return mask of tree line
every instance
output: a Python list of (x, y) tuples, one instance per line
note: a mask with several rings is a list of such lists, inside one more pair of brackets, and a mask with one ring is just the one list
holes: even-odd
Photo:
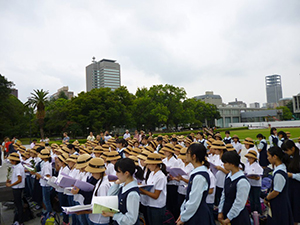
[(153, 131), (157, 128), (165, 128), (166, 130), (177, 129), (180, 127), (202, 127), (204, 124), (210, 126), (214, 126), (214, 120), (221, 117), (215, 105), (209, 104), (193, 98), (187, 98), (185, 89), (168, 84), (164, 85), (154, 85), (149, 88), (138, 88), (135, 94), (130, 93), (124, 85), (113, 91), (109, 88), (94, 89), (89, 92), (82, 92), (70, 100), (67, 97), (62, 91), (56, 99), (49, 99), (48, 91), (42, 89), (33, 91), (25, 104), (10, 94), (13, 83), (8, 81), (1, 74), (0, 77), (1, 86), (5, 85), (5, 92), (1, 91), (0, 107), (6, 109), (1, 111), (1, 120), (0, 137), (16, 135), (24, 137), (33, 136), (61, 136), (62, 132), (69, 132), (72, 137), (85, 136), (88, 131), (100, 132), (106, 130), (113, 130), (117, 128), (129, 128), (149, 130)]

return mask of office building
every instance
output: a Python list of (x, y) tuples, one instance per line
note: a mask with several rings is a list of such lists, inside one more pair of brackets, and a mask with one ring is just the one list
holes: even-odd
[(256, 102), (252, 103), (249, 104), (250, 108), (260, 108), (260, 103)]
[(282, 89), (281, 76), (279, 75), (271, 75), (265, 77), (266, 87), (267, 103), (277, 103), (280, 101), (278, 100), (282, 98)]
[(282, 98), (280, 99), (279, 100), (279, 105), (280, 107), (283, 106), (287, 106), (291, 101), (292, 103), (292, 98)]
[(57, 90), (57, 92), (50, 96), (50, 99), (55, 98), (53, 99), (57, 99), (60, 93), (62, 92), (67, 96), (69, 100), (74, 97), (74, 92), (69, 91), (69, 87), (67, 86), (63, 86), (63, 87)]
[(297, 95), (293, 96), (293, 109), (294, 113), (300, 113), (300, 93)]
[(112, 89), (113, 91), (121, 86), (120, 75), (120, 64), (115, 62), (117, 61), (115, 60), (103, 59), (99, 61), (95, 61), (95, 57), (93, 57), (93, 59), (92, 64), (88, 65), (86, 68), (86, 88), (87, 92), (93, 90), (91, 89), (98, 88), (107, 87)]
[(247, 106), (247, 104), (242, 101), (238, 101), (236, 97), (235, 101), (231, 102), (228, 103), (228, 105), (235, 107), (242, 107), (246, 108)]
[(193, 98), (204, 101), (206, 103), (213, 104), (217, 106), (217, 107), (221, 105), (222, 105), (222, 99), (220, 95), (214, 95), (213, 91), (207, 91), (206, 90), (205, 95), (196, 96)]

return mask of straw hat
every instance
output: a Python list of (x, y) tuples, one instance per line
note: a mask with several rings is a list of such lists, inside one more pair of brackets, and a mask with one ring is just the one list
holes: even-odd
[(18, 153), (16, 152), (12, 152), (14, 153), (11, 153), (8, 157), (9, 160), (18, 161), (20, 161), (20, 158)]
[(133, 140), (128, 140), (128, 144), (129, 146), (133, 146), (134, 143)]
[(235, 139), (239, 139), (240, 138), (236, 135), (233, 135), (232, 139), (237, 138)]
[(150, 146), (146, 146), (144, 149), (152, 153), (154, 152), (154, 149)]
[(136, 156), (142, 152), (139, 148), (132, 148), (131, 155), (132, 155)]
[(106, 159), (109, 152), (105, 151), (104, 151), (100, 157), (100, 158), (105, 159)]
[(226, 146), (226, 148), (227, 151), (231, 151), (235, 150), (235, 149), (232, 144), (228, 144), (224, 145)]
[(88, 162), (88, 166), (84, 169), (88, 172), (93, 173), (101, 173), (105, 171), (106, 170), (103, 159), (99, 158), (94, 158), (92, 159)]
[(186, 156), (187, 148), (183, 148), (180, 150), (180, 154), (178, 156), (179, 159), (186, 159)]
[(300, 136), (298, 139), (299, 142), (300, 138)]
[(193, 141), (189, 138), (185, 138), (184, 141), (186, 143), (191, 144)]
[(254, 145), (254, 142), (252, 138), (248, 137), (246, 138), (245, 139), (243, 143), (245, 144)]
[(126, 154), (131, 154), (132, 151), (132, 147), (131, 146), (127, 146), (124, 150), (124, 152), (128, 153)]
[(109, 149), (109, 145), (105, 144), (103, 144), (102, 147), (103, 151), (106, 152), (104, 151), (109, 152), (110, 150)]
[(68, 147), (64, 146), (61, 148), (63, 152), (69, 154), (70, 150)]
[(147, 160), (147, 156), (152, 152), (146, 151), (148, 150), (144, 150), (136, 157), (143, 160)]
[(91, 154), (91, 150), (87, 148), (84, 147), (84, 145), (80, 145), (79, 150), (79, 152), (83, 152), (85, 154)]
[(48, 149), (44, 149), (42, 150), (41, 150), (40, 154), (38, 156), (39, 158), (44, 159), (51, 157), (50, 152)]
[(138, 166), (139, 166), (138, 158), (135, 156), (131, 155), (130, 157), (129, 155), (129, 159), (132, 159), (137, 167)]
[(121, 158), (121, 157), (117, 151), (110, 151), (112, 152), (108, 152), (106, 160), (108, 161), (117, 160)]
[(34, 149), (30, 149), (29, 152), (32, 153), (37, 154), (37, 151)]
[(26, 151), (26, 147), (22, 145), (19, 146), (19, 151), (25, 152)]
[(80, 169), (85, 167), (89, 164), (87, 163), (93, 158), (88, 154), (83, 154), (79, 156), (78, 156), (77, 160), (76, 169)]
[(55, 143), (52, 143), (51, 146), (51, 148), (57, 148), (59, 146)]
[(222, 142), (224, 141), (216, 140), (213, 142), (212, 143), (211, 148), (216, 149), (224, 149), (222, 150), (226, 149), (226, 147), (224, 143)]
[(158, 144), (158, 142), (154, 140), (150, 142), (150, 144), (155, 150), (157, 148)]
[(30, 155), (28, 151), (21, 153), (21, 156), (27, 159), (30, 158)]
[(70, 157), (66, 159), (66, 162), (72, 162), (76, 163), (78, 158), (78, 155), (75, 155), (73, 154), (69, 156)]
[(247, 154), (245, 154), (245, 157), (248, 157), (253, 158), (257, 160), (258, 159), (257, 156), (257, 152), (254, 150), (249, 150)]
[(59, 161), (60, 160), (65, 163), (66, 163), (66, 159), (70, 156), (66, 153), (64, 153), (58, 156)]
[(184, 147), (181, 145), (177, 144), (178, 145), (175, 145), (174, 149), (175, 151), (179, 151)]
[(116, 150), (117, 148), (116, 143), (112, 143), (110, 146), (111, 151), (112, 150)]
[(174, 145), (170, 143), (168, 143), (161, 149), (163, 152), (167, 151), (173, 153), (174, 153)]
[(144, 162), (147, 164), (160, 164), (162, 163), (161, 156), (159, 154), (155, 153), (150, 153), (148, 156), (146, 161)]
[(102, 153), (103, 151), (102, 147), (100, 146), (96, 146), (92, 152), (95, 153)]

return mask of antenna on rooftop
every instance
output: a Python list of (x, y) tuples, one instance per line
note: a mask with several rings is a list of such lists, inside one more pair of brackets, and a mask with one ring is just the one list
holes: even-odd
[(95, 57), (93, 55), (92, 60), (93, 64), (95, 61)]

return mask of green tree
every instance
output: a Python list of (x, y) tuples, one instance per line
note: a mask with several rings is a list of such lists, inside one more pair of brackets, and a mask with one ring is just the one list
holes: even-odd
[(39, 90), (38, 89), (31, 93), (31, 96), (25, 104), (26, 106), (31, 107), (34, 109), (36, 109), (36, 115), (39, 126), (41, 138), (44, 139), (44, 120), (46, 112), (45, 109), (46, 104), (48, 100), (47, 99), (48, 91), (44, 91), (43, 89)]
[(293, 114), (287, 106), (281, 106), (276, 108), (277, 109), (282, 109), (283, 113), (282, 114), (282, 120), (291, 120), (293, 116)]
[(58, 95), (57, 99), (61, 99), (60, 98), (68, 100), (68, 96), (66, 95), (64, 91), (60, 91)]

